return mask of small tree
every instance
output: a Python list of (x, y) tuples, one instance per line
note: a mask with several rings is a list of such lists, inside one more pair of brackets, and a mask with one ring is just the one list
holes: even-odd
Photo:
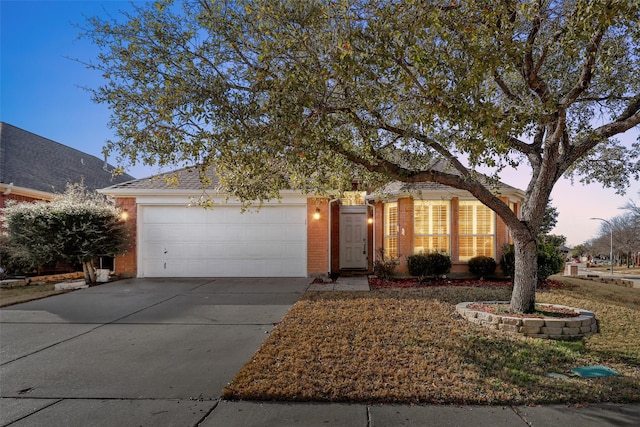
[(9, 256), (15, 260), (20, 260), (28, 265), (40, 265), (53, 261), (82, 262), (86, 283), (96, 283), (96, 276), (93, 261), (98, 256), (112, 256), (125, 251), (128, 240), (128, 229), (119, 215), (119, 209), (102, 196), (88, 191), (82, 185), (69, 185), (65, 193), (58, 195), (49, 203), (43, 201), (13, 204), (3, 209), (1, 217), (6, 234), (4, 243)]

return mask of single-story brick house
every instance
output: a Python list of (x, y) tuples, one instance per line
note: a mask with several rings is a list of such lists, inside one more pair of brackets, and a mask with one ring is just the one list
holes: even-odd
[[(325, 276), (329, 273), (343, 272), (372, 272), (376, 250), (383, 247), (387, 256), (399, 259), (398, 272), (407, 272), (406, 256), (418, 252), (440, 251), (452, 255), (453, 271), (466, 271), (466, 261), (477, 254), (499, 257), (500, 247), (509, 241), (509, 231), (500, 218), (466, 192), (438, 184), (426, 183), (410, 185), (399, 183), (390, 184), (378, 196), (359, 191), (347, 192), (343, 198), (320, 198), (293, 191), (282, 191), (280, 200), (266, 203), (258, 210), (252, 209), (243, 213), (240, 202), (211, 190), (205, 190), (215, 203), (207, 210), (196, 203), (203, 193), (198, 171), (192, 168), (185, 168), (167, 174), (171, 179), (159, 175), (111, 186), (98, 191), (116, 198), (117, 204), (128, 211), (129, 223), (134, 236), (133, 250), (116, 259), (116, 274), (138, 277), (302, 277)], [(523, 191), (502, 184), (496, 191), (516, 212), (523, 198)], [(217, 185), (215, 174), (210, 174), (213, 190)]]

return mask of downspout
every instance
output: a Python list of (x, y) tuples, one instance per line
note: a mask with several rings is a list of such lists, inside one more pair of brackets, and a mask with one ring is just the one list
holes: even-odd
[(328, 258), (328, 264), (327, 277), (330, 277), (331, 273), (332, 257), (332, 235), (331, 231), (332, 221), (332, 211), (331, 207), (333, 203), (339, 200), (338, 198), (334, 198), (329, 200), (328, 205)]

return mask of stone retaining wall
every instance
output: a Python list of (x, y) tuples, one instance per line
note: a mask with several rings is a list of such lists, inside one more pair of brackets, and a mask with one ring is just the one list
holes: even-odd
[(59, 282), (67, 280), (72, 280), (85, 278), (83, 272), (74, 272), (70, 273), (55, 274), (40, 276), (29, 277), (22, 279), (13, 279), (0, 281), (0, 287), (5, 288), (24, 286), (31, 284), (38, 284), (54, 282)]
[[(554, 308), (554, 307), (573, 310), (581, 314), (575, 317), (563, 318), (548, 317), (542, 318), (523, 318), (490, 313), (469, 309), (469, 305), (477, 304), (475, 302), (463, 302), (456, 305), (456, 311), (469, 321), (489, 328), (536, 338), (555, 339), (570, 339), (579, 338), (598, 331), (597, 321), (594, 313), (589, 311), (565, 306), (549, 304), (537, 304), (538, 306)], [(501, 303), (509, 303), (505, 302), (490, 301), (482, 304)]]

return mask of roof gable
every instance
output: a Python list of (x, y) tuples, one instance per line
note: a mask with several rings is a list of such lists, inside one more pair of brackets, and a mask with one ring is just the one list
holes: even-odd
[[(434, 182), (420, 182), (410, 183), (398, 181), (392, 181), (377, 191), (380, 199), (399, 197), (410, 195), (414, 197), (424, 194), (445, 193), (458, 196), (471, 196), (471, 194), (464, 190), (460, 190), (446, 185)], [(524, 197), (524, 192), (501, 181), (492, 180), (484, 174), (479, 174), (475, 177), (496, 194), (513, 194), (519, 197)], [(437, 159), (430, 167), (431, 170), (448, 173), (459, 176), (461, 175), (450, 163), (443, 159)]]
[(94, 190), (118, 183), (129, 181), (135, 178), (127, 174), (112, 176), (113, 167), (99, 158), (0, 121), (0, 183), (50, 193), (64, 192), (68, 183), (82, 183), (87, 189)]

